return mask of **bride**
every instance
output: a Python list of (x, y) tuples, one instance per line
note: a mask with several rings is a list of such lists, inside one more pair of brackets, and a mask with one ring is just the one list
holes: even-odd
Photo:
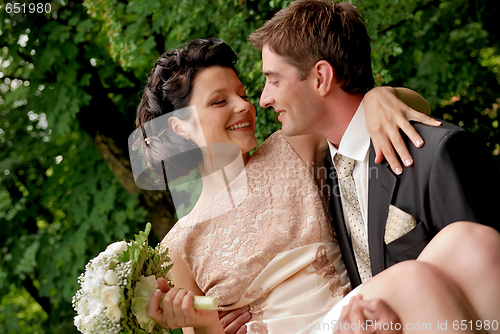
[[(236, 56), (231, 48), (220, 40), (212, 38), (192, 41), (185, 46), (162, 55), (151, 72), (138, 110), (137, 123), (148, 136), (142, 146), (148, 165), (154, 173), (170, 178), (184, 176), (197, 167), (203, 180), (203, 190), (192, 211), (178, 221), (161, 243), (169, 248), (172, 262), (171, 279), (176, 288), (168, 289), (165, 280), (159, 279), (160, 288), (167, 291), (160, 310), (161, 291), (157, 291), (150, 299), (148, 315), (162, 326), (172, 328), (184, 327), (184, 332), (221, 333), (235, 331), (222, 325), (216, 311), (195, 311), (192, 307), (192, 295), (214, 296), (219, 299), (218, 311), (249, 310), (252, 320), (247, 327), (249, 333), (289, 333), (310, 332), (311, 328), (303, 325), (318, 323), (350, 290), (350, 284), (330, 222), (330, 217), (323, 193), (325, 181), (323, 161), (327, 147), (324, 139), (313, 136), (288, 138), (278, 131), (269, 137), (250, 158), (249, 153), (256, 145), (255, 130), (256, 112), (236, 74), (235, 68)], [(457, 290), (452, 277), (448, 276), (445, 265), (442, 272), (427, 263), (415, 261), (394, 266), (363, 285), (363, 296), (379, 301), (375, 307), (368, 302), (362, 316), (368, 319), (388, 305), (395, 306), (396, 314), (388, 313), (406, 323), (424, 314), (443, 319), (479, 319), (474, 301)], [(380, 104), (381, 95), (390, 111), (396, 99), (388, 97), (383, 87), (368, 93), (364, 99), (370, 126), (378, 121), (376, 114), (384, 111), (370, 108), (371, 103)], [(487, 235), (470, 224), (460, 223), (443, 230), (436, 238), (454, 238), (459, 232), (467, 230), (480, 236)], [(340, 318), (353, 320), (351, 315), (360, 313), (360, 296), (355, 296), (346, 308), (359, 313), (343, 312)], [(168, 126), (156, 135), (147, 127), (151, 120), (163, 118)], [(409, 298), (417, 293), (432, 302), (429, 306), (415, 305)], [(429, 278), (428, 284), (419, 285), (419, 290), (406, 290), (411, 283)], [(487, 240), (489, 246), (500, 250), (497, 234)], [(238, 149), (239, 159), (227, 158), (234, 144)], [(450, 287), (442, 290), (438, 299), (430, 293), (442, 286)], [(442, 303), (452, 301), (459, 305), (442, 310)], [(471, 241), (463, 245), (464, 252), (478, 246)], [(433, 247), (429, 248), (426, 261), (433, 263)], [(470, 255), (462, 260), (467, 263), (482, 257)], [(447, 260), (436, 257), (436, 266)], [(479, 255), (485, 246), (473, 249)]]

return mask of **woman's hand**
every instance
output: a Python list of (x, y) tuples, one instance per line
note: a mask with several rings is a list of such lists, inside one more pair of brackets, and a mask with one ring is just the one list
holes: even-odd
[[(162, 327), (167, 327), (171, 329), (186, 327), (191, 327), (195, 328), (196, 333), (224, 333), (221, 325), (219, 321), (218, 312), (211, 310), (194, 310), (193, 305), (194, 293), (176, 288), (165, 287), (162, 283), (161, 290), (157, 289), (150, 299), (147, 308), (147, 315)], [(162, 290), (166, 293), (162, 300)], [(163, 307), (159, 308), (161, 302)]]
[[(417, 121), (432, 126), (440, 126), (440, 122), (424, 114), (424, 113), (430, 113), (430, 109), (426, 101), (418, 94), (408, 89), (387, 87), (376, 87), (365, 94), (364, 101), (367, 128), (372, 139), (376, 155), (375, 163), (380, 163), (385, 158), (393, 170), (396, 174), (401, 174), (402, 167), (394, 150), (395, 149), (399, 155), (405, 166), (411, 166), (413, 162), (412, 158), (399, 131), (400, 128), (413, 143), (417, 147), (421, 147), (424, 143), (421, 137), (409, 121)], [(423, 112), (417, 111), (411, 107), (413, 107)]]

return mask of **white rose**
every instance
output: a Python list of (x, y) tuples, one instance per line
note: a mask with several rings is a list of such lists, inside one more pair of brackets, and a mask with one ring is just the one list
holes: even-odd
[(105, 286), (102, 290), (101, 294), (100, 299), (103, 305), (103, 306), (108, 307), (117, 306), (119, 302), (119, 300), (121, 296), (121, 290), (119, 287), (115, 286)]
[(89, 316), (82, 318), (80, 324), (83, 328), (85, 333), (89, 333), (93, 331), (94, 329), (94, 318), (90, 316)]
[(105, 286), (104, 284), (100, 283), (95, 283), (95, 284), (91, 286), (91, 288), (90, 295), (95, 298), (100, 298), (102, 291)]
[(104, 282), (108, 285), (115, 285), (118, 283), (119, 279), (118, 275), (116, 274), (114, 270), (108, 270), (105, 275), (104, 278)]
[(90, 298), (88, 302), (89, 317), (90, 316), (94, 317), (96, 316), (103, 312), (103, 307), (102, 303), (99, 299), (95, 298)]
[(108, 319), (115, 323), (118, 323), (120, 320), (122, 315), (121, 310), (116, 306), (112, 306), (114, 307), (109, 307), (107, 308), (105, 313)]
[(110, 255), (119, 255), (123, 253), (127, 248), (128, 246), (126, 242), (124, 241), (117, 241), (119, 242), (115, 242), (107, 246), (106, 251), (105, 249), (105, 254)]
[(95, 287), (101, 284), (100, 280), (98, 276), (99, 276), (98, 272), (92, 270), (86, 272), (85, 275), (84, 279), (81, 285), (84, 292), (88, 294), (93, 294), (94, 290), (95, 292)]
[(78, 315), (87, 316), (89, 315), (88, 300), (87, 298), (82, 298), (79, 302), (77, 308)]

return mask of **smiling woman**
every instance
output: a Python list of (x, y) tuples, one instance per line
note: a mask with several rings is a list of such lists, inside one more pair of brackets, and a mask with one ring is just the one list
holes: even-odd
[[(194, 105), (196, 108), (202, 131), (197, 131), (195, 137), (191, 136), (192, 140), (199, 146), (203, 146), (203, 141), (207, 143), (230, 143), (239, 147), (246, 161), (248, 157), (248, 152), (254, 148), (257, 144), (255, 136), (255, 123), (256, 113), (255, 108), (246, 95), (246, 90), (233, 69), (226, 67), (218, 66), (214, 66), (202, 70), (195, 76), (193, 86), (192, 94), (189, 104)], [(173, 130), (181, 131), (180, 127)]]
[[(188, 174), (210, 158), (203, 154), (208, 143), (230, 143), (240, 148), (243, 155), (247, 158), (249, 151), (257, 145), (254, 133), (255, 127), (255, 108), (246, 98), (245, 88), (239, 80), (235, 71), (236, 56), (233, 50), (225, 43), (217, 39), (194, 40), (181, 49), (173, 50), (162, 55), (151, 72), (141, 101), (138, 108), (136, 126), (144, 128), (155, 126), (151, 121), (160, 117), (167, 117), (167, 127), (155, 135), (149, 135), (143, 149), (148, 167), (158, 175), (162, 175), (164, 166), (167, 174), (177, 178)], [(243, 121), (249, 123), (248, 132), (227, 129)], [(193, 113), (187, 106), (194, 106), (197, 112)], [(191, 152), (187, 157), (185, 152)], [(175, 159), (181, 155), (182, 159)]]

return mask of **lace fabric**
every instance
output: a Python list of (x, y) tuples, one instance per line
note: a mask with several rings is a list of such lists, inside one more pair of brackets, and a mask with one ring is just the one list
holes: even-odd
[[(255, 151), (245, 168), (248, 191), (244, 200), (234, 208), (213, 218), (205, 219), (208, 210), (220, 210), (218, 203), (225, 202), (216, 197), (210, 203), (180, 219), (162, 242), (182, 257), (195, 279), (199, 288), (207, 295), (219, 297), (219, 310), (226, 310), (242, 306), (236, 306), (254, 280), (262, 271), (278, 254), (300, 247), (320, 243), (333, 243), (337, 246), (334, 238), (327, 206), (308, 168), (294, 151), (279, 130), (272, 135)], [(316, 260), (310, 263), (317, 275), (324, 274), (331, 284), (332, 296), (345, 295), (345, 284), (340, 286), (340, 277), (333, 266), (324, 255), (324, 249), (319, 247)], [(260, 299), (265, 297), (269, 291), (261, 289), (250, 296), (251, 305), (257, 312)], [(265, 327), (261, 323), (254, 325), (261, 329)], [(243, 182), (237, 178), (234, 182)]]

